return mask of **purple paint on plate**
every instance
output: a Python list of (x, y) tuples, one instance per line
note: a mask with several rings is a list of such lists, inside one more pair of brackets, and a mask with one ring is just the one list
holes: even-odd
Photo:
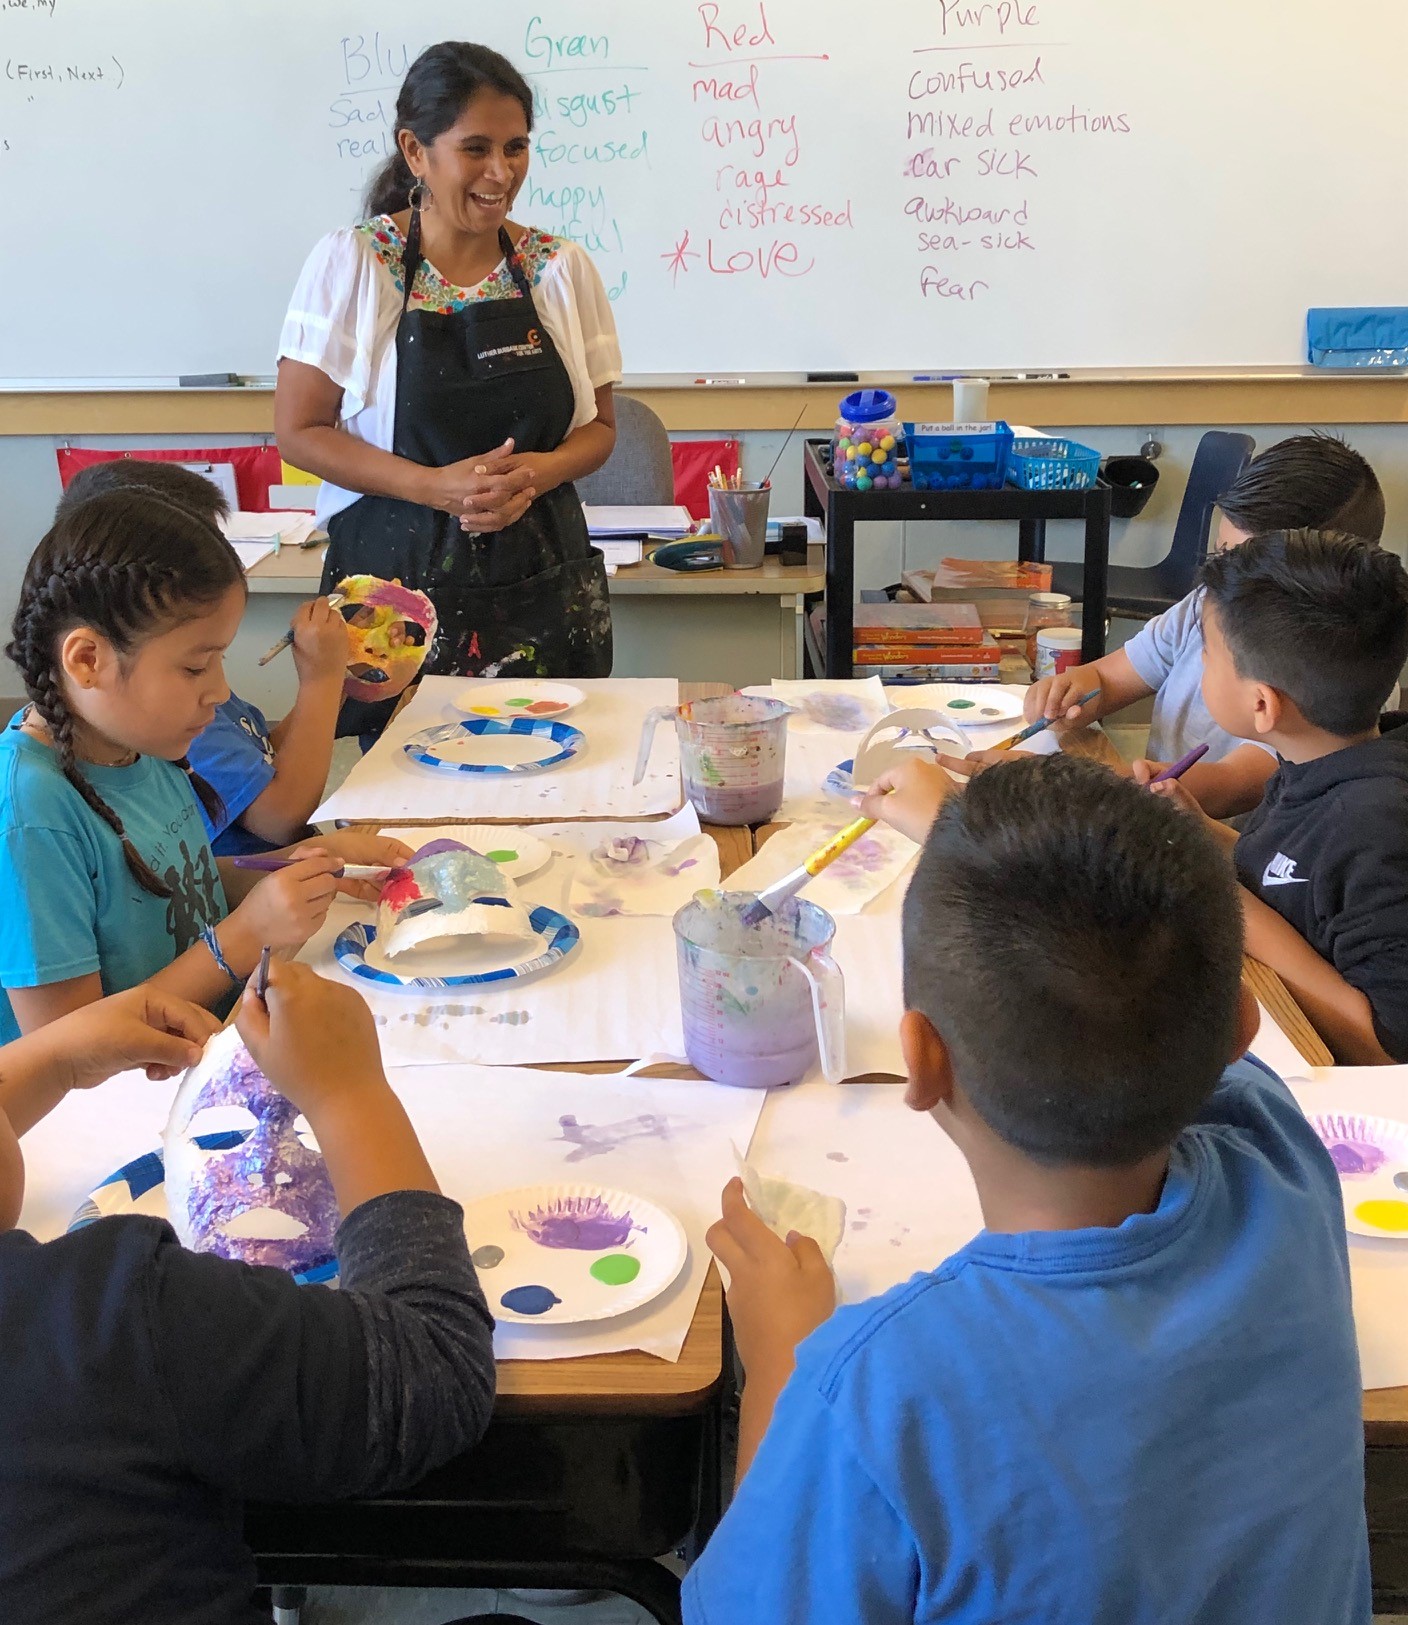
[(502, 1307), (514, 1313), (526, 1315), (542, 1315), (562, 1301), (547, 1288), (537, 1284), (526, 1284), (509, 1290), (502, 1295), (500, 1302)]
[(560, 1198), (544, 1207), (531, 1210), (526, 1216), (514, 1212), (510, 1216), (514, 1227), (522, 1231), (535, 1243), (546, 1248), (597, 1251), (623, 1246), (634, 1230), (644, 1228), (635, 1224), (630, 1211), (617, 1215), (599, 1196)]
[(1328, 1149), (1337, 1171), (1343, 1177), (1366, 1176), (1375, 1173), (1387, 1161), (1386, 1153), (1377, 1145), (1361, 1141), (1342, 1140), (1330, 1143)]

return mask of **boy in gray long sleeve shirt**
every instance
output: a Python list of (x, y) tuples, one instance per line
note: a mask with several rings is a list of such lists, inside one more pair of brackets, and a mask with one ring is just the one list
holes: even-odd
[[(414, 1132), (382, 1074), (374, 1025), (361, 999), (297, 966), (274, 967), (265, 1006), (247, 994), (240, 1030), (264, 1072), (305, 1112), (320, 1142), (345, 1217), (336, 1236), (342, 1290), (297, 1286), (289, 1275), (183, 1250), (167, 1223), (148, 1217), (107, 1218), (44, 1245), (13, 1229), (23, 1178), (15, 1140), (67, 1087), (106, 1073), (71, 1064), (70, 1023), (84, 1021), (111, 1050), (106, 1028), (134, 1000), (163, 1005), (145, 1017), (151, 1045), (205, 1038), (206, 1013), (137, 989), (65, 1019), (0, 1051), (0, 1380), (0, 1617), (69, 1624), (255, 1625), (253, 1560), (242, 1536), (244, 1499), (325, 1500), (404, 1487), (476, 1442), (488, 1424), (494, 1396), (492, 1322), (467, 1253), (461, 1207), (439, 1194)], [(128, 1033), (134, 1046), (116, 1065), (140, 1064), (162, 1054)]]

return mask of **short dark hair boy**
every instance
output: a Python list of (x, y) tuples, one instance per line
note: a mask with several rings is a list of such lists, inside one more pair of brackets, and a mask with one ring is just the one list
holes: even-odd
[(1261, 804), (1244, 820), (1242, 835), (1210, 823), (1211, 833), (1231, 849), (1244, 888), (1248, 950), (1278, 972), (1341, 1060), (1365, 1063), (1408, 1059), (1408, 763), (1408, 732), (1378, 733), (1378, 716), (1408, 657), (1408, 574), (1396, 556), (1368, 542), (1323, 532), (1290, 530), (1259, 537), (1209, 560), (1204, 569), (1204, 702), (1220, 727), (1273, 748), (1281, 759)]
[(966, 1158), (986, 1227), (950, 1259), (876, 1299), (825, 1315), (812, 1244), (778, 1241), (730, 1186), (710, 1243), (731, 1271), (730, 1310), (746, 1374), (739, 1453), (767, 1426), (729, 1512), (685, 1584), (689, 1625), (751, 1618), (777, 1625), (893, 1625), (937, 1617), (967, 1625), (1003, 1618), (1125, 1619), (1139, 1597), (1167, 1625), (1224, 1619), (1368, 1625), (1371, 1608), (1363, 1493), (1362, 1403), (1339, 1183), (1328, 1155), (1283, 1085), (1255, 1061), (1226, 1066), (1256, 1028), (1256, 1002), (1239, 990), (1239, 911), (1230, 870), (1197, 824), (1095, 764), (1056, 756), (994, 766), (942, 805), (905, 901), (905, 1050), (910, 1108), (930, 1112)]
[[(1378, 542), (1385, 524), (1385, 502), (1379, 482), (1367, 459), (1344, 442), (1323, 432), (1287, 437), (1252, 459), (1230, 488), (1217, 499), (1224, 518), (1244, 537), (1285, 529), (1312, 527), (1339, 532)], [(1224, 547), (1232, 538), (1225, 533), (1219, 540)]]

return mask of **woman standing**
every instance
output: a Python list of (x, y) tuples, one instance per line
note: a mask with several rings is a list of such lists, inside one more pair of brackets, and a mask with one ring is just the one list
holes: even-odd
[[(323, 478), (317, 514), (330, 533), (323, 590), (350, 573), (395, 578), (430, 595), (440, 620), (426, 672), (475, 675), (492, 665), (510, 675), (603, 676), (612, 668), (611, 619), (603, 557), (592, 548), (572, 481), (602, 466), (615, 444), (612, 386), (620, 380), (620, 352), (608, 299), (596, 270), (578, 245), (508, 220), (529, 164), (533, 93), (512, 63), (482, 45), (450, 41), (428, 48), (411, 67), (397, 97), (396, 152), (368, 188), (368, 220), (322, 238), (304, 266), (281, 335), (275, 407), (278, 447), (290, 462)], [(339, 731), (361, 732), (384, 724), (392, 705), (346, 703)]]

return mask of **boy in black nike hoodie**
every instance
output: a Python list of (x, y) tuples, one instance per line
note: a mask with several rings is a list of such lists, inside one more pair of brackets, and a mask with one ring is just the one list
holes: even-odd
[[(1242, 888), (1247, 952), (1275, 969), (1342, 1063), (1375, 1064), (1408, 1060), (1408, 729), (1379, 736), (1378, 715), (1408, 659), (1408, 575), (1397, 557), (1372, 544), (1327, 532), (1291, 531), (1259, 536), (1210, 558), (1203, 567), (1204, 701), (1213, 719), (1230, 733), (1275, 747), (1282, 761), (1240, 833), (1207, 819), (1211, 832), (1231, 849)], [(1153, 788), (1202, 815), (1191, 794), (1174, 780)]]

